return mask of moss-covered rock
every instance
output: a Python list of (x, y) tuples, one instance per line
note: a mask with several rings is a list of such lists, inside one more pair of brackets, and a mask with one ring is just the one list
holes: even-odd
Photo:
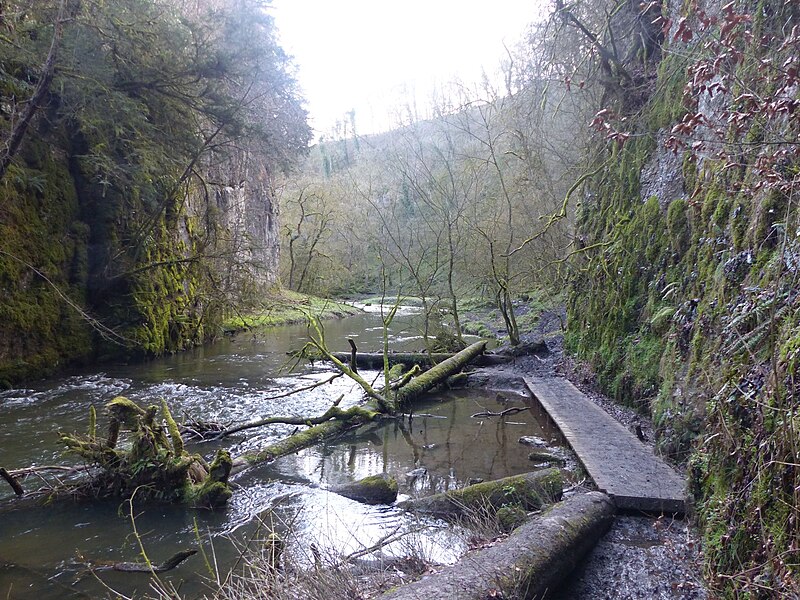
[(427, 513), (447, 518), (456, 518), (469, 513), (481, 513), (488, 510), (495, 512), (504, 506), (518, 506), (524, 510), (536, 510), (561, 498), (563, 481), (559, 469), (547, 469), (472, 485), (461, 489), (405, 501), (398, 504), (399, 507), (415, 512)]
[(397, 481), (392, 477), (385, 474), (378, 474), (380, 475), (369, 476), (353, 482), (333, 487), (331, 491), (356, 501), (368, 504), (391, 504), (397, 499), (398, 489)]

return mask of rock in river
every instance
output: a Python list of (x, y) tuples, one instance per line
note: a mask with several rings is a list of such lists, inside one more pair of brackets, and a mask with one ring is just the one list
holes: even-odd
[(334, 487), (331, 491), (351, 499), (368, 504), (391, 504), (396, 500), (398, 491), (398, 486), (395, 479), (385, 474), (370, 476), (357, 481)]

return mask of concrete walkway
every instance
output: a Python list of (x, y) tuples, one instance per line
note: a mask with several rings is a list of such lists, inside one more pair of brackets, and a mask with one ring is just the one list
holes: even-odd
[(526, 385), (558, 427), (599, 489), (613, 497), (618, 509), (674, 514), (685, 514), (685, 480), (621, 424), (589, 399), (570, 382), (562, 378), (525, 378)]

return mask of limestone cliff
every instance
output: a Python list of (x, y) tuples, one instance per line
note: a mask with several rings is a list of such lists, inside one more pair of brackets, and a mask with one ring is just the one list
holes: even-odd
[(311, 133), (284, 54), (276, 42), (271, 18), (258, 0), (239, 0), (234, 3), (119, 0), (107, 3), (54, 2), (43, 0), (34, 4), (11, 2), (0, 16), (5, 36), (0, 51), (0, 139), (11, 140), (33, 105), (37, 109), (5, 174), (0, 176), (0, 385), (42, 376), (71, 362), (130, 354), (155, 355), (177, 351), (217, 336), (221, 320), (234, 304), (241, 308), (261, 290), (276, 281), (278, 254), (277, 204), (271, 190), (273, 174), (286, 167), (305, 149)]

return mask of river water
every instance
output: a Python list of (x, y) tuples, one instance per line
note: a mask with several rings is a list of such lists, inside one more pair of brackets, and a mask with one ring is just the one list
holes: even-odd
[[(102, 582), (84, 570), (86, 561), (140, 561), (140, 541), (152, 562), (157, 564), (180, 550), (193, 547), (206, 552), (211, 571), (200, 553), (164, 576), (191, 598), (201, 594), (212, 571), (223, 576), (236, 562), (241, 545), (254, 546), (274, 528), (287, 538), (287, 551), (298, 564), (310, 564), (312, 543), (323, 557), (341, 556), (368, 547), (391, 533), (412, 532), (384, 552), (405, 553), (412, 544), (415, 552), (441, 563), (453, 562), (465, 549), (464, 536), (443, 522), (415, 519), (393, 507), (366, 506), (327, 491), (330, 486), (384, 472), (399, 480), (401, 497), (424, 495), (465, 485), (471, 478), (492, 479), (531, 470), (526, 451), (516, 442), (521, 435), (549, 437), (532, 412), (525, 411), (503, 419), (469, 417), (484, 410), (498, 411), (513, 405), (526, 406), (525, 397), (486, 389), (442, 392), (416, 406), (414, 419), (363, 428), (351, 435), (243, 472), (234, 478), (235, 494), (225, 509), (211, 511), (161, 505), (137, 506), (132, 520), (127, 502), (61, 503), (48, 507), (0, 513), (0, 598), (82, 598), (108, 594), (107, 586), (127, 595), (143, 594), (148, 588), (148, 575), (99, 572)], [(305, 325), (289, 325), (237, 336), (185, 353), (143, 363), (108, 365), (0, 393), (0, 465), (10, 470), (33, 465), (71, 464), (58, 442), (58, 431), (86, 431), (90, 403), (98, 409), (98, 428), (104, 427), (103, 403), (121, 394), (145, 406), (165, 399), (178, 421), (190, 417), (236, 424), (269, 415), (314, 415), (324, 412), (333, 400), (344, 394), (343, 407), (360, 401), (362, 395), (348, 379), (341, 378), (316, 389), (277, 399), (271, 397), (331, 377), (332, 369), (324, 363), (300, 364), (291, 372), (287, 352), (300, 348), (309, 337)], [(324, 324), (326, 341), (331, 349), (346, 350), (346, 338), (353, 338), (361, 351), (379, 351), (382, 346), (382, 320), (375, 310)], [(211, 457), (218, 446), (228, 447), (234, 455), (288, 435), (295, 427), (277, 425), (249, 431), (220, 443), (187, 447)], [(410, 308), (400, 311), (390, 330), (390, 347), (396, 350), (420, 349), (420, 317)], [(12, 493), (1, 481), (0, 502)], [(24, 486), (34, 490), (38, 482), (28, 479)], [(378, 372), (362, 372), (368, 380), (378, 376)]]

